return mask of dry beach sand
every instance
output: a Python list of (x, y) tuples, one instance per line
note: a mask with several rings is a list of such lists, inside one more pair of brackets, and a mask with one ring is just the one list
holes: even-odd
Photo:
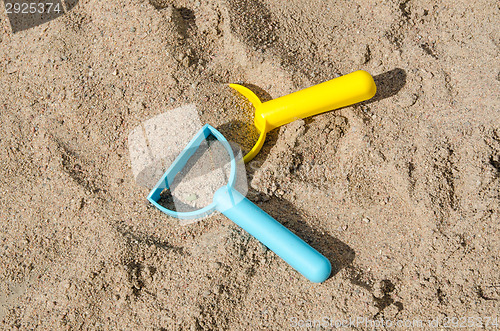
[[(331, 321), (355, 318), (412, 321), (437, 320), (441, 326), (455, 318), (473, 317), (470, 327), (479, 328), (479, 318), (499, 317), (500, 283), (500, 126), (499, 7), (497, 1), (431, 1), (425, 0), (353, 1), (201, 0), (107, 1), (81, 0), (67, 13), (51, 21), (13, 34), (4, 9), (0, 13), (0, 329), (289, 329), (312, 320)], [(329, 258), (335, 270), (323, 285), (309, 282), (268, 249), (220, 214), (184, 227), (146, 203), (147, 189), (137, 185), (131, 172), (127, 138), (132, 129), (149, 118), (190, 102), (196, 104), (204, 122), (218, 127), (246, 148), (253, 139), (251, 107), (228, 88), (226, 83), (241, 82), (254, 87), (265, 101), (362, 68), (373, 74), (379, 91), (371, 101), (295, 122), (271, 133), (262, 152), (248, 166), (249, 198)]]

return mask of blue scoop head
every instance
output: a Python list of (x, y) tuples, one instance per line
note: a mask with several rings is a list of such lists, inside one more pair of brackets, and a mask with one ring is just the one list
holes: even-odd
[[(202, 218), (212, 213), (217, 209), (217, 205), (215, 201), (201, 208), (187, 211), (178, 211), (186, 209), (181, 207), (179, 202), (175, 204), (176, 210), (170, 209), (159, 203), (162, 197), (162, 193), (166, 190), (171, 190), (182, 178), (182, 173), (185, 169), (190, 167), (190, 162), (197, 157), (198, 154), (205, 144), (205, 142), (215, 139), (217, 140), (218, 146), (222, 146), (230, 168), (226, 186), (230, 188), (234, 188), (238, 182), (237, 171), (237, 167), (244, 167), (243, 163), (237, 160), (230, 144), (222, 134), (210, 125), (206, 124), (192, 139), (160, 179), (151, 191), (147, 198), (153, 205), (166, 214), (173, 217), (185, 220), (189, 220)], [(207, 177), (207, 171), (198, 175)]]

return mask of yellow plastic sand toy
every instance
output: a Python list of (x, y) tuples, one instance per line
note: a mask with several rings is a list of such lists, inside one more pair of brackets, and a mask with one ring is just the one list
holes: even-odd
[(257, 96), (249, 89), (239, 84), (230, 84), (229, 86), (243, 95), (252, 103), (255, 108), (255, 117), (254, 122), (256, 127), (260, 133), (260, 135), (255, 145), (247, 155), (243, 158), (245, 162), (251, 161), (261, 149), (264, 143), (267, 132), (298, 119), (304, 118), (357, 103), (372, 98), (376, 92), (376, 85), (371, 75), (365, 71), (360, 70), (284, 96), (265, 102), (261, 102)]

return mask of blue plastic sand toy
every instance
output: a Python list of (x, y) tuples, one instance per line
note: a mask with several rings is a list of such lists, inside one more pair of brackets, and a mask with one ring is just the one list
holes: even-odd
[[(160, 210), (170, 216), (182, 219), (191, 219), (203, 217), (216, 210), (222, 213), (265, 245), (279, 256), (291, 266), (311, 281), (319, 283), (325, 281), (331, 273), (331, 265), (329, 260), (249, 200), (234, 188), (236, 180), (236, 162), (232, 148), (223, 135), (213, 127), (207, 124), (199, 131), (160, 179), (148, 196), (148, 200)], [(169, 189), (176, 176), (186, 165), (188, 161), (194, 154), (202, 142), (213, 135), (225, 148), (229, 155), (231, 168), (228, 183), (215, 192), (212, 203), (205, 207), (195, 211), (179, 212), (168, 209), (159, 204), (160, 196), (164, 189)]]

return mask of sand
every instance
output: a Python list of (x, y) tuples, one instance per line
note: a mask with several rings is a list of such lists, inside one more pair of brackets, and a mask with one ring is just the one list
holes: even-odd
[[(498, 318), (500, 294), (499, 243), (500, 186), (499, 9), (497, 1), (322, 1), (232, 0), (204, 1), (84, 1), (58, 18), (13, 34), (6, 13), (0, 12), (0, 329), (290, 329), (296, 326), (330, 327), (349, 318), (360, 322), (349, 326), (367, 330), (373, 320), (407, 323), (406, 328), (431, 321), (441, 326), (495, 327), (488, 318)], [(227, 87), (227, 83), (240, 82), (254, 86), (264, 100), (273, 98), (361, 69), (374, 75), (379, 93), (370, 101), (294, 122), (271, 133), (260, 155), (248, 165), (249, 198), (329, 258), (335, 268), (330, 278), (321, 285), (309, 282), (268, 249), (219, 213), (187, 227), (159, 212), (145, 201), (149, 191), (136, 183), (131, 170), (127, 138), (132, 129), (149, 118), (186, 104), (196, 104), (205, 122), (214, 125), (246, 147), (253, 141), (250, 106)], [(226, 124), (239, 122), (245, 138)]]

